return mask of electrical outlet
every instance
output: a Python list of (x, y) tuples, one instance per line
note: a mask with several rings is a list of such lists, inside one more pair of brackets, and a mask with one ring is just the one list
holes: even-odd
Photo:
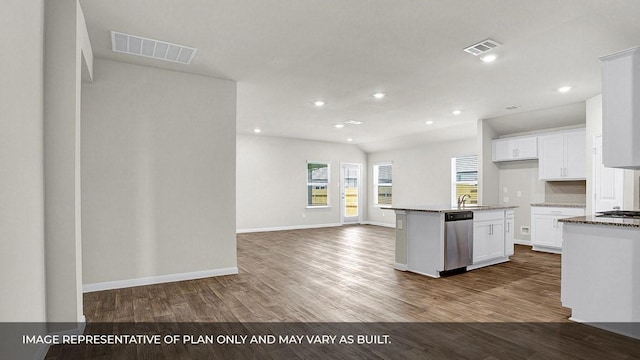
[(400, 218), (400, 220), (397, 220), (397, 229), (402, 230), (403, 228), (403, 222)]
[(382, 210), (382, 215), (384, 218), (386, 211), (385, 210)]
[(521, 197), (522, 196), (522, 192), (521, 191), (517, 191), (517, 197)]
[(530, 227), (528, 226), (521, 226), (520, 229), (520, 234), (525, 235), (530, 235)]
[(505, 203), (509, 203), (510, 199), (508, 196), (504, 196), (503, 198), (503, 202)]
[(503, 187), (503, 193), (506, 193), (504, 194), (508, 193), (508, 189), (505, 185), (505, 187)]
[(302, 217), (303, 219), (306, 218), (306, 213), (302, 213)]

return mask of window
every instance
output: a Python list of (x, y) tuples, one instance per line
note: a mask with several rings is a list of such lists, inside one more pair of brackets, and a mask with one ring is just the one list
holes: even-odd
[(373, 166), (374, 193), (373, 196), (375, 205), (386, 206), (390, 206), (392, 203), (392, 163), (385, 163), (383, 164), (378, 164)]
[(471, 155), (469, 156), (465, 156), (452, 158), (452, 204), (457, 206), (457, 199), (461, 196), (466, 194), (468, 197), (466, 203), (469, 204), (478, 204), (478, 198), (477, 194), (478, 188), (478, 159), (477, 155)]
[(317, 207), (328, 206), (328, 192), (329, 170), (329, 164), (316, 162), (307, 162), (307, 207)]

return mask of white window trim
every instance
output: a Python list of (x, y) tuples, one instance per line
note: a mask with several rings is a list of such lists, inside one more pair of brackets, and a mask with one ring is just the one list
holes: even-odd
[[(379, 208), (388, 208), (392, 207), (392, 204), (378, 204), (378, 178), (377, 174), (376, 167), (377, 166), (391, 165), (393, 170), (393, 161), (386, 161), (384, 162), (380, 162), (372, 164), (373, 186), (373, 195), (372, 193), (373, 206)], [(387, 185), (387, 183), (381, 186), (388, 186), (393, 188), (393, 174), (392, 177), (392, 183)]]
[(478, 181), (464, 181), (456, 182), (456, 158), (464, 156), (456, 156), (451, 158), (451, 206), (457, 206), (457, 199), (456, 195), (457, 191), (457, 184), (478, 185)]
[[(307, 160), (305, 163), (307, 166), (305, 166), (305, 175), (306, 183), (305, 187), (308, 192), (308, 186), (311, 185), (317, 184), (322, 186), (326, 185), (327, 189), (327, 205), (310, 205), (308, 195), (304, 197), (307, 197), (306, 206), (307, 209), (315, 209), (330, 208), (331, 206), (330, 196), (331, 192), (330, 190), (331, 178), (331, 163), (327, 161), (323, 161)], [(308, 180), (308, 164), (327, 164), (327, 184), (321, 183), (309, 183)]]

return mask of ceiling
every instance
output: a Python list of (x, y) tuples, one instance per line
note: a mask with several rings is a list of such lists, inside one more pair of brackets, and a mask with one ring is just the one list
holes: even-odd
[[(259, 136), (276, 136), (346, 143), (348, 138), (368, 152), (422, 142), (467, 138), (476, 135), (476, 120), (507, 116), (525, 124), (517, 125), (496, 121), (501, 133), (511, 128), (518, 130), (545, 119), (528, 120), (525, 112), (581, 102), (601, 92), (599, 57), (640, 44), (640, 0), (395, 0), (109, 0), (81, 0), (95, 57), (237, 81), (237, 133), (252, 134), (255, 127), (263, 130)], [(110, 30), (118, 31), (197, 48), (197, 52), (190, 66), (111, 52)], [(486, 64), (461, 49), (487, 38), (497, 40), (503, 45), (493, 51), (499, 57), (494, 63)], [(364, 123), (337, 129), (332, 125), (355, 119)], [(571, 125), (564, 122), (568, 117), (559, 115), (553, 123), (558, 126)], [(377, 100), (370, 96), (377, 91), (387, 93), (383, 99)], [(572, 91), (562, 94), (556, 88), (571, 85)], [(324, 107), (313, 106), (316, 99), (327, 101)], [(456, 109), (463, 110), (459, 116), (451, 113)], [(516, 111), (504, 109), (518, 104)]]

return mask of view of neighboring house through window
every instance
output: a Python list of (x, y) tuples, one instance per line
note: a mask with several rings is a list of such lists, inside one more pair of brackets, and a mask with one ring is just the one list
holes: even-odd
[(392, 163), (385, 163), (383, 164), (378, 164), (374, 165), (373, 170), (374, 188), (374, 192), (373, 196), (375, 205), (388, 206), (392, 204)]
[(329, 169), (329, 164), (317, 162), (307, 162), (307, 207), (328, 206), (328, 191)]
[(452, 158), (452, 204), (457, 206), (457, 199), (463, 195), (468, 195), (466, 202), (466, 204), (478, 204), (478, 159), (477, 155), (471, 155)]

